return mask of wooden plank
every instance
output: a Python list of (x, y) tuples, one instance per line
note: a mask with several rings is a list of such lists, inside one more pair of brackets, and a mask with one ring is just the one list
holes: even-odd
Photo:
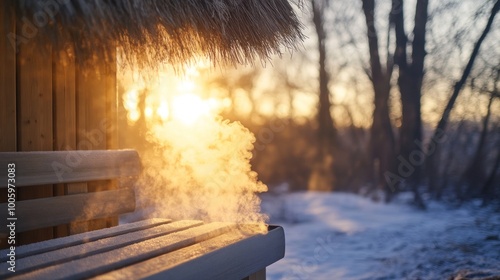
[(72, 184), (67, 184), (67, 187), (64, 194), (69, 195), (83, 193), (87, 192), (87, 183), (70, 183)]
[[(76, 93), (75, 88), (76, 84), (75, 75), (75, 61), (71, 49), (63, 49), (65, 50), (53, 49), (53, 85), (54, 107), (54, 150), (76, 150)], [(81, 187), (81, 183), (75, 184), (57, 184), (54, 188), (54, 194), (57, 196), (76, 193)], [(85, 231), (87, 228), (80, 228), (80, 225), (60, 225), (54, 229), (56, 238), (68, 235), (70, 232), (74, 232), (73, 228), (77, 227), (79, 231)]]
[[(103, 280), (108, 279), (124, 279), (140, 279), (150, 277), (162, 272), (163, 270), (170, 269), (180, 263), (187, 262), (197, 257), (214, 251), (242, 240), (247, 236), (237, 231), (232, 231), (214, 238), (203, 241), (163, 256), (150, 259), (132, 266), (129, 266), (91, 278), (95, 280), (99, 279)], [(174, 279), (181, 279), (180, 276)]]
[[(25, 245), (16, 248), (16, 257), (19, 259), (64, 248), (87, 243), (106, 238), (113, 237), (129, 233), (144, 230), (172, 222), (170, 219), (156, 219), (149, 219), (127, 224), (122, 225), (115, 227), (77, 234), (60, 238), (45, 241), (34, 244)], [(8, 259), (7, 255), (8, 251), (3, 249), (0, 253), (0, 262), (4, 262)]]
[[(16, 58), (17, 92), (17, 138), (17, 145), (18, 151), (51, 151), (53, 147), (52, 88), (52, 55), (51, 46), (47, 39), (43, 36), (38, 35), (31, 38), (19, 46), (19, 51)], [(47, 185), (45, 186), (29, 187), (17, 190), (17, 200), (23, 200), (53, 196), (53, 185)], [(53, 228), (48, 228), (39, 230), (32, 232), (27, 232), (17, 235), (17, 240), (18, 244), (26, 244), (53, 238)], [(20, 28), (16, 32), (21, 33)], [(22, 19), (17, 19), (18, 23)], [(15, 172), (19, 172), (18, 167)]]
[(251, 275), (244, 279), (245, 280), (266, 280), (266, 270), (265, 268)]
[[(16, 223), (16, 232), (20, 232), (47, 227), (64, 224), (75, 221), (81, 221), (107, 217), (121, 214), (131, 212), (135, 210), (135, 195), (133, 189), (122, 189), (92, 193), (87, 193), (57, 197), (38, 199), (26, 201), (19, 201), (16, 205), (16, 216), (18, 219)], [(0, 219), (7, 220), (7, 211), (0, 211)], [(0, 209), (7, 209), (6, 203), (0, 205)], [(8, 228), (0, 228), (0, 232), (6, 233)]]
[[(94, 70), (91, 70), (78, 65), (76, 69), (75, 79), (76, 85), (76, 98), (77, 142), (78, 150), (94, 150), (99, 149), (96, 147), (103, 147), (100, 149), (105, 149), (103, 143), (105, 143), (105, 134), (100, 130), (96, 129), (92, 138), (90, 131), (96, 127), (92, 128), (93, 123), (88, 121), (88, 119), (92, 114), (90, 110), (92, 106), (92, 100), (95, 89), (91, 88), (95, 83), (96, 78), (94, 77), (88, 78), (89, 72), (93, 75)], [(91, 222), (87, 221), (86, 221), (71, 225), (70, 230), (71, 234), (75, 234), (91, 230), (89, 226)], [(88, 183), (86, 182), (77, 187), (70, 190), (71, 193), (88, 192)], [(99, 114), (101, 106), (99, 106), (95, 112)], [(98, 89), (96, 93), (100, 93)]]
[(53, 68), (54, 116), (54, 150), (76, 150), (76, 95), (75, 62), (74, 57), (65, 50), (53, 50)]
[[(210, 223), (182, 231), (151, 239), (114, 250), (72, 261), (59, 264), (17, 276), (11, 279), (85, 279), (91, 277), (117, 269), (174, 251), (215, 237), (225, 233), (235, 228), (235, 224), (225, 223)], [(166, 280), (172, 278), (162, 278)]]
[[(42, 39), (37, 40), (38, 36), (20, 45), (17, 60), (17, 70), (18, 118), (18, 147), (19, 151), (51, 151), (53, 147), (52, 88), (52, 65), (51, 46)], [(44, 191), (38, 189), (41, 195), (45, 195)]]
[(116, 60), (115, 62), (116, 57), (112, 57), (110, 62), (106, 63), (106, 74), (104, 78), (105, 85), (104, 90), (105, 88), (106, 104), (106, 119), (105, 123), (106, 137), (106, 145), (107, 149), (119, 149), (118, 140), (118, 100), (117, 81)]
[[(14, 12), (15, 0), (5, 0), (0, 2), (0, 36), (5, 39), (0, 41), (0, 130), (2, 134), (0, 138), (0, 152), (17, 151), (17, 143), (16, 106), (16, 56), (15, 49), (8, 39), (9, 34), (15, 34), (15, 16)], [(7, 189), (0, 189), (0, 203), (7, 201)], [(8, 248), (7, 239), (0, 237), (0, 248)], [(3, 174), (8, 170), (1, 166), (0, 173)]]
[[(185, 220), (166, 224), (144, 230), (129, 233), (118, 236), (100, 239), (96, 241), (75, 246), (68, 247), (55, 251), (35, 255), (23, 258), (16, 258), (16, 274), (24, 273), (38, 269), (64, 263), (94, 255), (107, 252), (150, 239), (185, 230), (194, 227), (202, 225), (202, 221)], [(0, 263), (0, 277), (12, 274), (8, 270), (9, 264), (5, 263)]]
[(76, 106), (77, 118), (77, 148), (80, 150), (102, 150), (107, 149), (107, 111), (106, 106), (107, 102), (106, 89), (105, 69), (101, 63), (96, 62), (91, 65), (77, 67), (76, 80), (76, 94), (77, 102)]
[(95, 279), (181, 279), (185, 280), (208, 279), (240, 279), (260, 271), (267, 266), (284, 257), (285, 249), (284, 230), (280, 227), (273, 227), (268, 233), (249, 236), (243, 233), (235, 232), (223, 235), (152, 259), (95, 277)]
[[(138, 153), (134, 150), (101, 151), (98, 150), (94, 151), (63, 151), (41, 152), (10, 152), (0, 153), (0, 167), (10, 162), (16, 163), (16, 187), (54, 183), (84, 182), (94, 180), (103, 180), (122, 177), (139, 175), (142, 169)], [(0, 188), (5, 188), (7, 180), (5, 175), (0, 178)]]
[[(86, 81), (80, 82), (81, 76), (82, 75), (80, 67), (76, 67), (75, 72), (75, 82), (76, 102), (75, 106), (77, 138), (77, 150), (90, 150), (94, 149), (91, 142), (86, 138), (87, 122), (87, 112), (86, 108), (88, 107), (87, 102), (88, 96), (85, 89), (82, 85), (85, 85)], [(88, 231), (88, 222), (86, 221), (84, 222), (80, 222), (76, 224), (72, 224), (70, 227), (70, 233), (73, 234), (81, 233), (87, 231)], [(86, 182), (85, 182), (78, 185), (78, 187), (74, 186), (68, 190), (68, 194), (84, 193), (88, 192), (88, 187)]]
[[(106, 121), (104, 126), (106, 133), (106, 148), (109, 150), (119, 149), (118, 142), (118, 103), (116, 69), (116, 53), (112, 53), (114, 55), (110, 58), (110, 62), (106, 63), (105, 87), (106, 93)], [(118, 217), (110, 217), (106, 219), (106, 227), (110, 227), (118, 225)], [(113, 179), (108, 182), (106, 189), (115, 189), (119, 188), (119, 183), (118, 179)]]
[[(66, 184), (65, 195), (71, 195), (75, 194), (86, 193), (88, 189), (87, 187), (87, 183), (72, 183), (70, 184)], [(71, 222), (68, 227), (69, 234), (76, 234), (85, 232), (89, 231), (88, 225), (88, 221), (74, 221), (76, 222)]]
[(2, 131), (2, 137), (0, 137), (0, 152), (12, 151), (16, 151), (16, 52), (9, 39), (9, 34), (15, 34), (15, 16), (14, 12), (15, 2), (12, 0), (5, 0), (0, 2), (0, 35), (2, 39), (0, 42), (0, 131)]
[[(91, 150), (107, 149), (108, 135), (107, 123), (108, 111), (107, 105), (108, 93), (108, 69), (106, 61), (95, 60), (87, 64), (82, 64), (77, 67), (76, 80), (77, 104), (77, 141), (78, 149)], [(92, 192), (112, 189), (114, 186), (112, 182), (108, 181), (87, 182), (87, 191)], [(89, 231), (106, 227), (108, 223), (113, 224), (111, 220), (101, 220), (97, 221), (88, 221)], [(113, 223), (118, 221), (116, 216)], [(111, 86), (115, 88), (116, 84)]]

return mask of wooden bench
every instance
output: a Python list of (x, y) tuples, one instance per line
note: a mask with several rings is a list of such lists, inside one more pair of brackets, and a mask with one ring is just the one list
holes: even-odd
[[(231, 223), (207, 223), (195, 220), (172, 221), (165, 218), (140, 221), (21, 246), (15, 248), (15, 272), (9, 271), (10, 248), (0, 252), (0, 278), (25, 279), (233, 279), (265, 279), (265, 267), (284, 257), (284, 233), (282, 227), (270, 226), (267, 234), (256, 233), (251, 225), (238, 225)], [(113, 151), (72, 151), (0, 153), (0, 188), (8, 188), (7, 164), (15, 163), (15, 187), (92, 181), (135, 177), (139, 175), (142, 169), (139, 156), (135, 150)], [(17, 201), (15, 207), (15, 220), (9, 220), (8, 203), (0, 205), (1, 233), (5, 237), (11, 234), (5, 223), (15, 222), (15, 233), (36, 229), (119, 215), (136, 210), (133, 183), (128, 183), (118, 189), (21, 201)]]

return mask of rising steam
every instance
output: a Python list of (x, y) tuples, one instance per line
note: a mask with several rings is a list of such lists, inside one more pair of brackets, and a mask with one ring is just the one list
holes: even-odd
[[(223, 221), (241, 223), (259, 224), (261, 229), (265, 230), (266, 216), (260, 213), (260, 200), (256, 194), (267, 190), (267, 186), (257, 180), (257, 174), (251, 170), (250, 160), (255, 139), (254, 135), (240, 123), (225, 120), (212, 110), (213, 100), (193, 100), (194, 111), (190, 114), (190, 107), (182, 108), (181, 102), (177, 105), (174, 98), (169, 104), (171, 116), (158, 118), (147, 118), (147, 141), (150, 148), (146, 151), (140, 151), (144, 170), (137, 183), (136, 192), (138, 199), (137, 207), (143, 209), (143, 215), (150, 217), (160, 217), (174, 219), (198, 219), (206, 221)], [(206, 102), (208, 110), (204, 111), (200, 102)], [(150, 112), (160, 111), (156, 108), (145, 108)], [(182, 112), (176, 116), (175, 110)], [(161, 107), (164, 102), (157, 102)], [(146, 112), (145, 116), (151, 113)]]

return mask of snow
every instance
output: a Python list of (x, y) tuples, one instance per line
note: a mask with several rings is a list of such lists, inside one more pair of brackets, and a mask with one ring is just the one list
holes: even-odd
[(343, 279), (450, 279), (459, 274), (466, 275), (471, 279), (500, 274), (500, 215), (489, 208), (482, 208), (473, 204), (465, 205), (457, 209), (451, 209), (436, 203), (430, 203), (428, 211), (419, 211), (400, 201), (389, 204), (378, 203), (354, 194), (301, 192), (275, 195), (267, 194), (262, 196), (262, 209), (271, 216), (271, 223), (284, 226), (286, 238), (286, 253), (285, 258), (267, 268), (268, 279), (312, 279), (316, 280)]

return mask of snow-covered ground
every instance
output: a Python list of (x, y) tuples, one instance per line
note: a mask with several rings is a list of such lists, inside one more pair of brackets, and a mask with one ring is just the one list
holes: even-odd
[(458, 209), (450, 209), (438, 204), (430, 204), (428, 211), (418, 211), (401, 202), (389, 204), (376, 203), (357, 195), (338, 193), (304, 193), (268, 194), (263, 195), (262, 209), (271, 216), (271, 222), (284, 227), (286, 236), (286, 257), (267, 269), (268, 279), (308, 279), (319, 280), (342, 279), (453, 279), (453, 276), (468, 274), (466, 279), (480, 279), (494, 275), (500, 276), (500, 213), (473, 205), (466, 205)]

